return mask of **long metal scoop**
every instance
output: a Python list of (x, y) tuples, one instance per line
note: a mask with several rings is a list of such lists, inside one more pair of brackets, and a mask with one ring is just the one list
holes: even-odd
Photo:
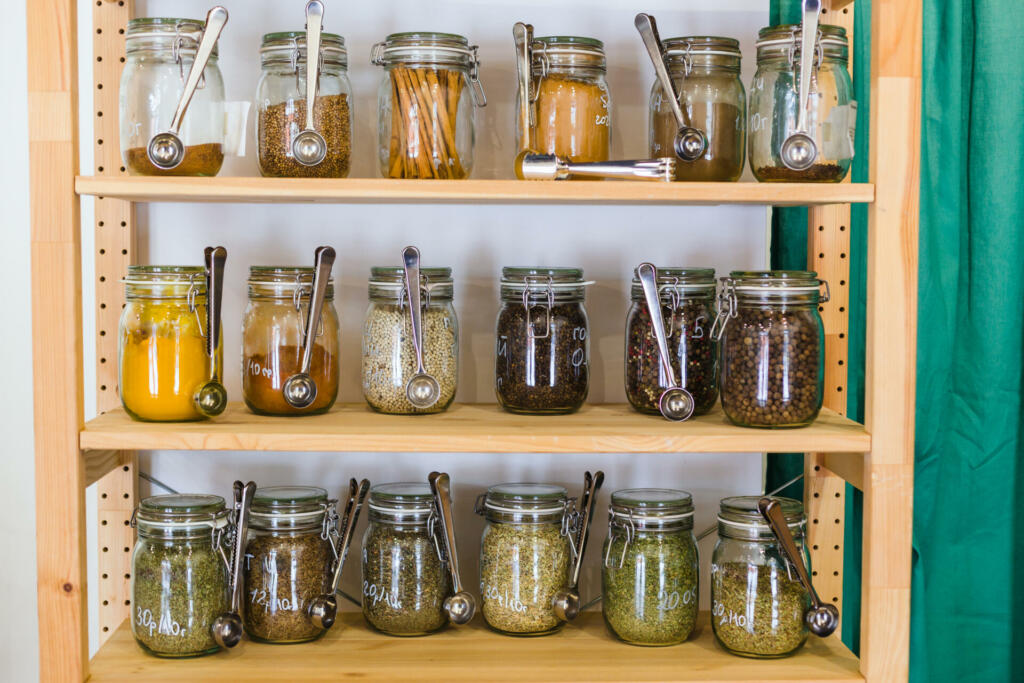
[(540, 154), (524, 151), (519, 153), (515, 161), (515, 169), (517, 177), (522, 180), (561, 180), (575, 178), (602, 178), (628, 180), (661, 181), (670, 181), (674, 179), (677, 160), (670, 157), (642, 160), (630, 160), (576, 163), (554, 155)]
[(343, 530), (336, 553), (336, 558), (332, 578), (330, 591), (317, 597), (310, 605), (309, 614), (312, 622), (318, 627), (326, 630), (332, 627), (336, 620), (338, 607), (337, 596), (340, 580), (354, 530), (365, 498), (370, 487), (370, 482), (364, 478), (358, 485), (353, 477), (350, 481), (349, 495), (341, 522)]
[(475, 598), (463, 588), (459, 572), (450, 487), (450, 479), (447, 473), (432, 472), (427, 479), (439, 510), (449, 568), (453, 584), (453, 593), (444, 600), (443, 606), (450, 621), (459, 625), (467, 623), (473, 618), (476, 608)]
[(534, 26), (518, 21), (513, 28), (513, 34), (515, 45), (518, 90), (519, 96), (519, 125), (522, 131), (521, 144), (521, 151), (533, 151), (533, 143), (532, 136), (533, 130), (532, 87), (532, 68), (531, 61)]
[(410, 246), (403, 249), (403, 256), (406, 292), (411, 318), (412, 339), (416, 355), (417, 371), (408, 381), (406, 388), (406, 395), (411, 404), (418, 409), (428, 409), (440, 399), (440, 386), (436, 378), (426, 372), (423, 361), (423, 332), (420, 290), (420, 252), (416, 247)]
[(305, 128), (292, 141), (292, 154), (296, 161), (303, 166), (316, 166), (326, 158), (327, 144), (322, 135), (314, 129), (314, 110), (319, 79), (320, 49), (324, 10), (324, 4), (319, 0), (309, 0), (306, 6), (306, 111)]
[(580, 611), (579, 577), (589, 534), (590, 523), (593, 517), (593, 513), (596, 502), (596, 493), (600, 488), (605, 477), (602, 470), (593, 475), (588, 471), (585, 472), (583, 493), (580, 499), (580, 513), (582, 517), (576, 539), (575, 545), (577, 553), (570, 584), (567, 590), (561, 591), (554, 596), (552, 605), (556, 618), (567, 622), (576, 618)]
[(307, 324), (304, 336), (300, 372), (288, 378), (281, 389), (287, 403), (294, 408), (303, 409), (313, 404), (317, 395), (317, 386), (310, 374), (313, 350), (322, 315), (326, 292), (336, 255), (334, 248), (322, 245), (315, 250), (315, 263), (310, 302), (307, 314)]
[(241, 565), (243, 560), (251, 501), (257, 485), (251, 481), (243, 486), (239, 480), (234, 485), (237, 520), (235, 530), (235, 540), (231, 563), (230, 602), (230, 611), (220, 614), (214, 621), (211, 627), (212, 635), (216, 643), (223, 648), (231, 648), (238, 644), (243, 633), (243, 625), (240, 614), (242, 589), (241, 584)]
[(808, 132), (808, 111), (811, 74), (815, 59), (815, 49), (821, 5), (820, 0), (804, 0), (802, 16), (799, 94), (797, 129), (785, 139), (780, 150), (780, 157), (786, 167), (795, 171), (802, 171), (811, 167), (817, 158), (818, 152), (816, 144)]
[(662, 393), (659, 399), (659, 410), (665, 418), (674, 421), (683, 421), (692, 416), (696, 404), (690, 392), (677, 384), (669, 350), (657, 284), (657, 271), (653, 264), (645, 262), (639, 265), (637, 269), (638, 277), (641, 283), (658, 346), (661, 364), (669, 385)]
[(219, 246), (215, 248), (207, 247), (204, 251), (207, 287), (206, 352), (209, 369), (208, 379), (196, 389), (193, 395), (194, 406), (200, 413), (208, 417), (220, 415), (226, 408), (228, 400), (227, 391), (220, 379), (220, 370), (217, 351), (220, 343), (224, 271), (227, 254), (225, 247)]

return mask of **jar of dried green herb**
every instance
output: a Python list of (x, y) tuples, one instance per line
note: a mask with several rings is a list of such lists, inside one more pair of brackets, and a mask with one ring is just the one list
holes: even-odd
[[(725, 498), (721, 502), (718, 523), (719, 540), (713, 552), (711, 575), (712, 624), (717, 641), (730, 653), (757, 658), (775, 658), (790, 655), (802, 646), (809, 634), (803, 616), (810, 603), (810, 597), (784, 555), (770, 527), (758, 510), (759, 496)], [(804, 559), (806, 566), (810, 566), (804, 539), (806, 520), (801, 502), (786, 498), (778, 498), (787, 524)]]
[(329, 499), (323, 488), (300, 486), (277, 486), (257, 489), (252, 500), (248, 536), (243, 563), (244, 597), (243, 621), (247, 635), (256, 640), (275, 643), (293, 643), (313, 640), (326, 632), (312, 622), (309, 611), (311, 603), (321, 595), (329, 592), (330, 575), (335, 558), (332, 537), (337, 531), (336, 501)]
[[(812, 423), (820, 410), (823, 398), (824, 356), (824, 331), (818, 305), (829, 300), (828, 284), (809, 271), (733, 271), (728, 278), (722, 278), (715, 338), (720, 340), (722, 406), (727, 418), (740, 426), (770, 428), (802, 427)], [(823, 284), (826, 288), (823, 296), (820, 290)]]
[(593, 283), (584, 281), (582, 268), (504, 267), (502, 273), (500, 292), (502, 303), (496, 326), (496, 392), (499, 404), (510, 412), (528, 414), (564, 414), (574, 412), (583, 405), (589, 389), (589, 322), (584, 304), (585, 286)]
[(559, 630), (564, 623), (555, 614), (551, 603), (558, 592), (567, 588), (573, 551), (570, 536), (575, 516), (573, 503), (562, 486), (531, 483), (510, 483), (492, 486), (477, 499), (476, 511), (487, 519), (482, 538), (480, 569), (481, 610), (487, 624), (496, 631), (510, 635), (545, 635)]
[(135, 639), (145, 652), (164, 657), (188, 657), (212, 653), (219, 649), (210, 630), (214, 620), (229, 609), (230, 589), (226, 541), (231, 515), (222, 497), (213, 495), (174, 494), (146, 498), (140, 503), (133, 520), (139, 534), (132, 557), (131, 588), (131, 627)]
[[(680, 386), (690, 393), (694, 401), (694, 415), (705, 414), (713, 407), (718, 396), (716, 347), (709, 332), (714, 318), (714, 301), (716, 285), (712, 268), (657, 268), (657, 281), (673, 370)], [(627, 315), (626, 332), (625, 387), (628, 400), (637, 411), (658, 415), (660, 395), (671, 385), (661, 362), (656, 338), (640, 281), (635, 272), (631, 288), (631, 304)]]
[(451, 592), (452, 583), (447, 568), (433, 495), (427, 483), (409, 482), (376, 485), (369, 493), (369, 522), (362, 541), (362, 610), (367, 622), (376, 629), (389, 635), (404, 636), (426, 635), (444, 627), (449, 622), (442, 605)]
[(611, 632), (623, 641), (636, 645), (653, 646), (671, 645), (685, 641), (692, 632), (697, 617), (699, 568), (696, 540), (693, 533), (693, 499), (688, 492), (668, 489), (628, 489), (613, 492), (609, 509), (609, 533), (604, 545), (602, 577), (603, 592), (602, 609), (605, 622)]

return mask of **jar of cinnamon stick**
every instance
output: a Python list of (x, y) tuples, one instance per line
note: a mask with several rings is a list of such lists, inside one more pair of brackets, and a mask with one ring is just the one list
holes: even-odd
[(486, 106), (486, 99), (478, 75), (477, 46), (471, 46), (465, 37), (453, 34), (428, 32), (394, 33), (372, 48), (371, 62), (386, 69), (378, 93), (378, 158), (383, 176), (394, 178), (421, 178), (460, 179), (468, 177), (472, 168), (475, 137), (475, 108)]

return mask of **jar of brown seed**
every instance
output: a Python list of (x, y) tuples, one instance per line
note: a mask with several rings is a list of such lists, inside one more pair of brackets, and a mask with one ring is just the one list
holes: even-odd
[[(828, 284), (809, 271), (733, 271), (728, 278), (722, 278), (715, 338), (720, 340), (721, 365), (720, 388), (722, 407), (727, 417), (736, 424), (749, 427), (782, 428), (807, 426), (814, 421), (822, 405), (824, 366), (824, 332), (818, 304), (828, 301)], [(823, 284), (826, 288), (824, 296), (820, 291)]]

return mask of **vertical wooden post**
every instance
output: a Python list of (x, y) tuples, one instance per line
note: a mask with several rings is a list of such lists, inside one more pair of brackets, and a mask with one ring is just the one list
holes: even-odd
[(872, 435), (872, 451), (865, 460), (864, 546), (861, 637), (861, 670), (869, 681), (900, 681), (908, 678), (914, 447), (914, 424), (917, 300), (922, 0), (872, 0), (870, 180), (876, 184), (876, 201), (869, 207), (866, 390), (866, 427)]
[(34, 412), (35, 416), (37, 551), (40, 674), (42, 681), (77, 681), (87, 677), (88, 654), (84, 485), (84, 467), (78, 446), (83, 420), (79, 204), (73, 185), (78, 170), (77, 21), (75, 0), (27, 0), (28, 81), (31, 230)]

